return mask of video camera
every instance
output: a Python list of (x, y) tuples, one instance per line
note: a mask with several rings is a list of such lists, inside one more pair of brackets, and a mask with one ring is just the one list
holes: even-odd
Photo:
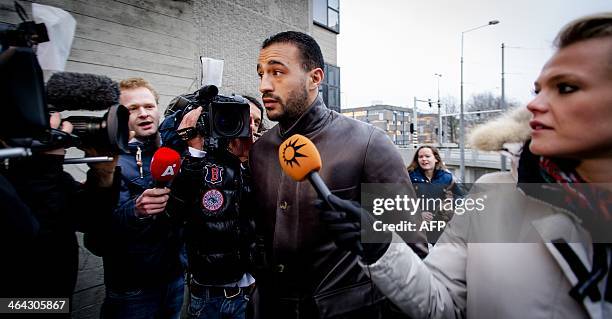
[[(0, 24), (0, 101), (2, 101), (2, 115), (0, 119), (0, 139), (10, 146), (27, 148), (27, 152), (15, 152), (16, 149), (5, 149), (0, 152), (0, 158), (31, 155), (30, 150), (37, 151), (71, 147), (94, 148), (100, 151), (114, 153), (127, 150), (129, 131), (128, 127), (129, 111), (118, 103), (119, 91), (117, 83), (104, 76), (63, 72), (56, 73), (48, 80), (46, 91), (42, 71), (33, 48), (38, 44), (49, 40), (45, 25), (26, 20), (27, 16), (23, 7), (15, 3), (16, 10), (23, 22), (16, 26), (8, 24)], [(88, 116), (72, 116), (65, 119), (73, 124), (73, 135), (49, 127), (49, 112), (67, 110), (108, 110), (102, 117)]]
[(171, 103), (165, 115), (176, 113), (176, 124), (180, 123), (184, 115), (196, 108), (202, 106), (203, 110), (197, 122), (196, 129), (198, 133), (205, 138), (205, 144), (207, 149), (213, 151), (225, 147), (231, 139), (238, 138), (245, 138), (250, 137), (250, 107), (247, 100), (240, 95), (227, 96), (219, 95), (217, 86), (207, 84), (192, 94), (183, 95), (176, 97)]

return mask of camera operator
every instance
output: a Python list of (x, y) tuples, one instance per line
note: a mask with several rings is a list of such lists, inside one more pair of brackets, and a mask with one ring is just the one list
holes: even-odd
[[(248, 301), (255, 282), (251, 274), (253, 249), (255, 240), (252, 214), (247, 209), (251, 196), (250, 176), (243, 163), (247, 158), (249, 149), (255, 137), (262, 129), (263, 108), (254, 98), (246, 97), (250, 108), (250, 137), (229, 139), (221, 138), (217, 147), (206, 145), (208, 138), (204, 138), (202, 132), (195, 129), (203, 111), (202, 105), (184, 114), (176, 130), (189, 147), (188, 155), (184, 158), (179, 175), (173, 181), (168, 213), (185, 224), (184, 233), (186, 242), (188, 262), (188, 280), (190, 295), (187, 308), (187, 317), (192, 318), (244, 318)], [(179, 120), (169, 116), (168, 121)]]
[[(23, 240), (26, 234), (20, 234), (2, 244), (6, 247), (1, 270), (2, 281), (0, 297), (19, 297), (70, 298), (75, 286), (78, 267), (78, 246), (75, 231), (87, 231), (105, 210), (116, 205), (118, 194), (118, 185), (115, 178), (115, 162), (90, 164), (91, 168), (87, 173), (87, 181), (83, 184), (76, 182), (71, 175), (63, 171), (64, 149), (60, 148), (51, 151), (36, 153), (30, 157), (12, 159), (0, 169), (0, 173), (14, 189), (13, 197), (3, 197), (2, 206), (14, 208), (9, 210), (12, 220), (18, 221), (29, 220), (31, 223), (21, 223), (31, 240)], [(62, 131), (70, 133), (72, 129), (71, 123), (61, 121), (58, 113), (52, 113), (50, 122), (51, 128), (61, 127)], [(87, 155), (94, 155), (99, 151), (92, 148), (85, 150)], [(13, 225), (2, 225), (7, 228)]]
[(119, 165), (121, 169), (121, 187), (119, 205), (107, 211), (109, 217), (95, 233), (90, 234), (87, 247), (98, 255), (103, 257), (106, 296), (102, 309), (101, 318), (178, 318), (183, 300), (184, 288), (183, 267), (180, 257), (182, 246), (179, 236), (179, 227), (163, 215), (170, 190), (166, 188), (154, 188), (150, 170), (151, 160), (160, 143), (158, 128), (160, 114), (158, 108), (158, 92), (143, 78), (129, 78), (119, 82), (120, 96), (120, 103), (128, 108), (129, 112), (128, 128), (136, 134), (128, 144), (129, 151), (119, 154)]

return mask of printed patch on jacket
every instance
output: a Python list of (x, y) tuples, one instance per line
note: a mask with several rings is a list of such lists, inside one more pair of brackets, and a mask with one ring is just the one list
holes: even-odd
[(221, 183), (223, 179), (222, 175), (223, 171), (223, 168), (215, 164), (208, 164), (206, 165), (205, 166), (205, 178), (204, 176), (205, 181), (212, 184), (216, 184)]
[(206, 191), (202, 197), (202, 207), (206, 210), (213, 213), (219, 210), (223, 206), (224, 202), (224, 198), (222, 192), (216, 189), (211, 189)]

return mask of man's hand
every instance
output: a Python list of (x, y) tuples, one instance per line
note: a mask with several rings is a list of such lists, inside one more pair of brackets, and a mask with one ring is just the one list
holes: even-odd
[(323, 222), (327, 225), (327, 229), (333, 234), (337, 246), (342, 249), (348, 250), (362, 257), (363, 261), (369, 264), (374, 262), (380, 258), (385, 252), (391, 241), (392, 234), (389, 232), (379, 232), (380, 238), (375, 238), (376, 243), (361, 243), (361, 228), (367, 228), (372, 229), (372, 224), (376, 221), (373, 216), (362, 208), (359, 203), (352, 201), (344, 200), (332, 194), (328, 199), (335, 210), (330, 209), (326, 203), (320, 200), (316, 201), (315, 205), (322, 210), (320, 217)]
[(252, 145), (255, 140), (254, 132), (255, 128), (253, 116), (251, 114), (250, 119), (250, 130), (251, 136), (248, 138), (236, 138), (231, 140), (228, 148), (231, 153), (238, 157), (243, 161), (247, 160), (250, 149)]
[(421, 216), (423, 220), (428, 221), (432, 221), (434, 216), (433, 217), (433, 213), (426, 211), (422, 212), (421, 211)]
[[(202, 107), (201, 106), (192, 110), (183, 116), (182, 120), (177, 129), (177, 131), (182, 129), (189, 128), (196, 128), (197, 121), (200, 116), (202, 111)], [(204, 145), (204, 141), (203, 137), (198, 134), (198, 135), (191, 139), (186, 142), (188, 146), (199, 150), (203, 150)]]
[(169, 198), (170, 189), (166, 188), (154, 188), (145, 190), (136, 200), (135, 207), (135, 212), (136, 216), (142, 218), (147, 217), (161, 213), (164, 211)]
[[(96, 182), (98, 187), (112, 187), (114, 174), (118, 159), (118, 155), (114, 153), (112, 162), (89, 163), (90, 170), (95, 174), (96, 178)], [(91, 157), (106, 156), (110, 152), (101, 152), (94, 148), (90, 147), (81, 149), (85, 152), (85, 157)]]
[[(73, 129), (73, 125), (70, 122), (66, 121), (61, 122), (61, 117), (60, 113), (56, 112), (52, 112), (50, 116), (50, 127), (54, 129), (60, 129), (64, 132), (69, 133), (71, 133)], [(45, 152), (46, 154), (57, 155), (65, 155), (65, 149), (61, 148), (57, 149), (51, 150)]]

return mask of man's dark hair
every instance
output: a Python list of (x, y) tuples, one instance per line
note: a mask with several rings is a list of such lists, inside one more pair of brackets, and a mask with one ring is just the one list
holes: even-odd
[(324, 59), (320, 48), (316, 41), (311, 36), (307, 34), (295, 31), (286, 31), (274, 35), (263, 41), (262, 50), (273, 44), (278, 43), (289, 43), (295, 45), (298, 49), (301, 55), (303, 69), (307, 72), (313, 69), (318, 68), (324, 69)]
[(259, 110), (261, 114), (261, 122), (257, 133), (261, 133), (266, 130), (264, 123), (265, 118), (265, 114), (264, 109), (260, 102), (255, 98), (251, 96), (245, 95), (241, 95), (250, 102), (254, 104)]

